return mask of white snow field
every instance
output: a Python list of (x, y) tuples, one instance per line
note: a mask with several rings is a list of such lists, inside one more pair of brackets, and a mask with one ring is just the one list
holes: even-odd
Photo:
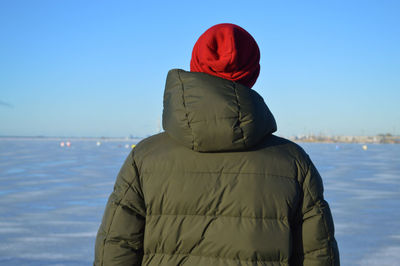
[[(112, 190), (116, 176), (130, 149), (124, 146), (134, 143), (112, 141), (97, 143), (91, 140), (71, 141), (71, 146), (60, 147), (60, 141), (43, 139), (21, 140), (0, 139), (0, 265), (93, 265), (94, 242), (107, 199)], [(399, 265), (400, 257), (400, 145), (382, 144), (368, 145), (368, 150), (363, 150), (361, 144), (310, 144), (299, 144), (308, 152), (323, 177), (325, 189), (325, 197), (330, 204), (335, 224), (342, 265)]]

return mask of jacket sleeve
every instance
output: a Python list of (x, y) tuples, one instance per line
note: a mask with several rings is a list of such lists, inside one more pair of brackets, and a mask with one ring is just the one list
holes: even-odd
[(145, 207), (142, 190), (140, 184), (138, 171), (133, 158), (133, 152), (132, 152), (125, 161), (118, 175), (112, 192), (108, 200), (102, 222), (97, 235), (95, 246), (95, 258), (94, 265), (98, 266), (133, 265), (141, 265), (143, 254), (143, 240), (145, 221)]
[(330, 209), (328, 203), (324, 200), (323, 193), (323, 185), (321, 177), (312, 162), (310, 161), (302, 184), (303, 192), (303, 197), (298, 216), (298, 224), (295, 228), (294, 233), (294, 249), (293, 265), (316, 266), (336, 266), (340, 265), (338, 247), (334, 235), (334, 225)]

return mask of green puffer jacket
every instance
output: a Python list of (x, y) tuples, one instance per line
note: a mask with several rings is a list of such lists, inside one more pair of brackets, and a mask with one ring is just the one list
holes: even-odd
[(95, 265), (195, 265), (199, 266), (218, 265), (339, 265), (338, 249), (334, 236), (334, 227), (329, 207), (323, 196), (323, 186), (321, 178), (308, 156), (299, 146), (287, 140), (271, 135), (276, 129), (275, 120), (262, 99), (256, 92), (244, 86), (224, 79), (201, 73), (186, 72), (182, 70), (171, 70), (168, 75), (164, 98), (163, 126), (166, 132), (145, 139), (136, 146), (126, 160), (117, 178), (114, 189), (108, 201), (102, 223), (97, 235), (95, 253)]

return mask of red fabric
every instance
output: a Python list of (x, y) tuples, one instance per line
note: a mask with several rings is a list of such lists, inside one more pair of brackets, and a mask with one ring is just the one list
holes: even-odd
[(240, 83), (251, 88), (257, 80), (260, 70), (259, 59), (260, 61), (260, 53), (258, 45), (252, 36), (245, 30), (237, 25), (225, 23), (216, 25), (210, 28), (200, 36), (193, 48), (190, 68), (192, 72), (202, 72)]

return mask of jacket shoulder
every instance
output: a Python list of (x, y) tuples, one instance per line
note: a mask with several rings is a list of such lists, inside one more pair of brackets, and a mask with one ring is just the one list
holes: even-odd
[(135, 146), (134, 151), (134, 158), (137, 163), (139, 163), (149, 156), (154, 156), (155, 154), (159, 154), (164, 151), (165, 152), (173, 148), (177, 144), (164, 132), (157, 134), (148, 137), (142, 140)]
[(273, 153), (277, 160), (284, 161), (291, 161), (297, 165), (302, 175), (306, 173), (311, 161), (308, 154), (304, 150), (301, 146), (287, 139), (273, 135), (270, 135), (263, 139), (263, 141), (258, 145), (257, 145), (256, 149), (260, 149), (264, 151), (269, 153)]

